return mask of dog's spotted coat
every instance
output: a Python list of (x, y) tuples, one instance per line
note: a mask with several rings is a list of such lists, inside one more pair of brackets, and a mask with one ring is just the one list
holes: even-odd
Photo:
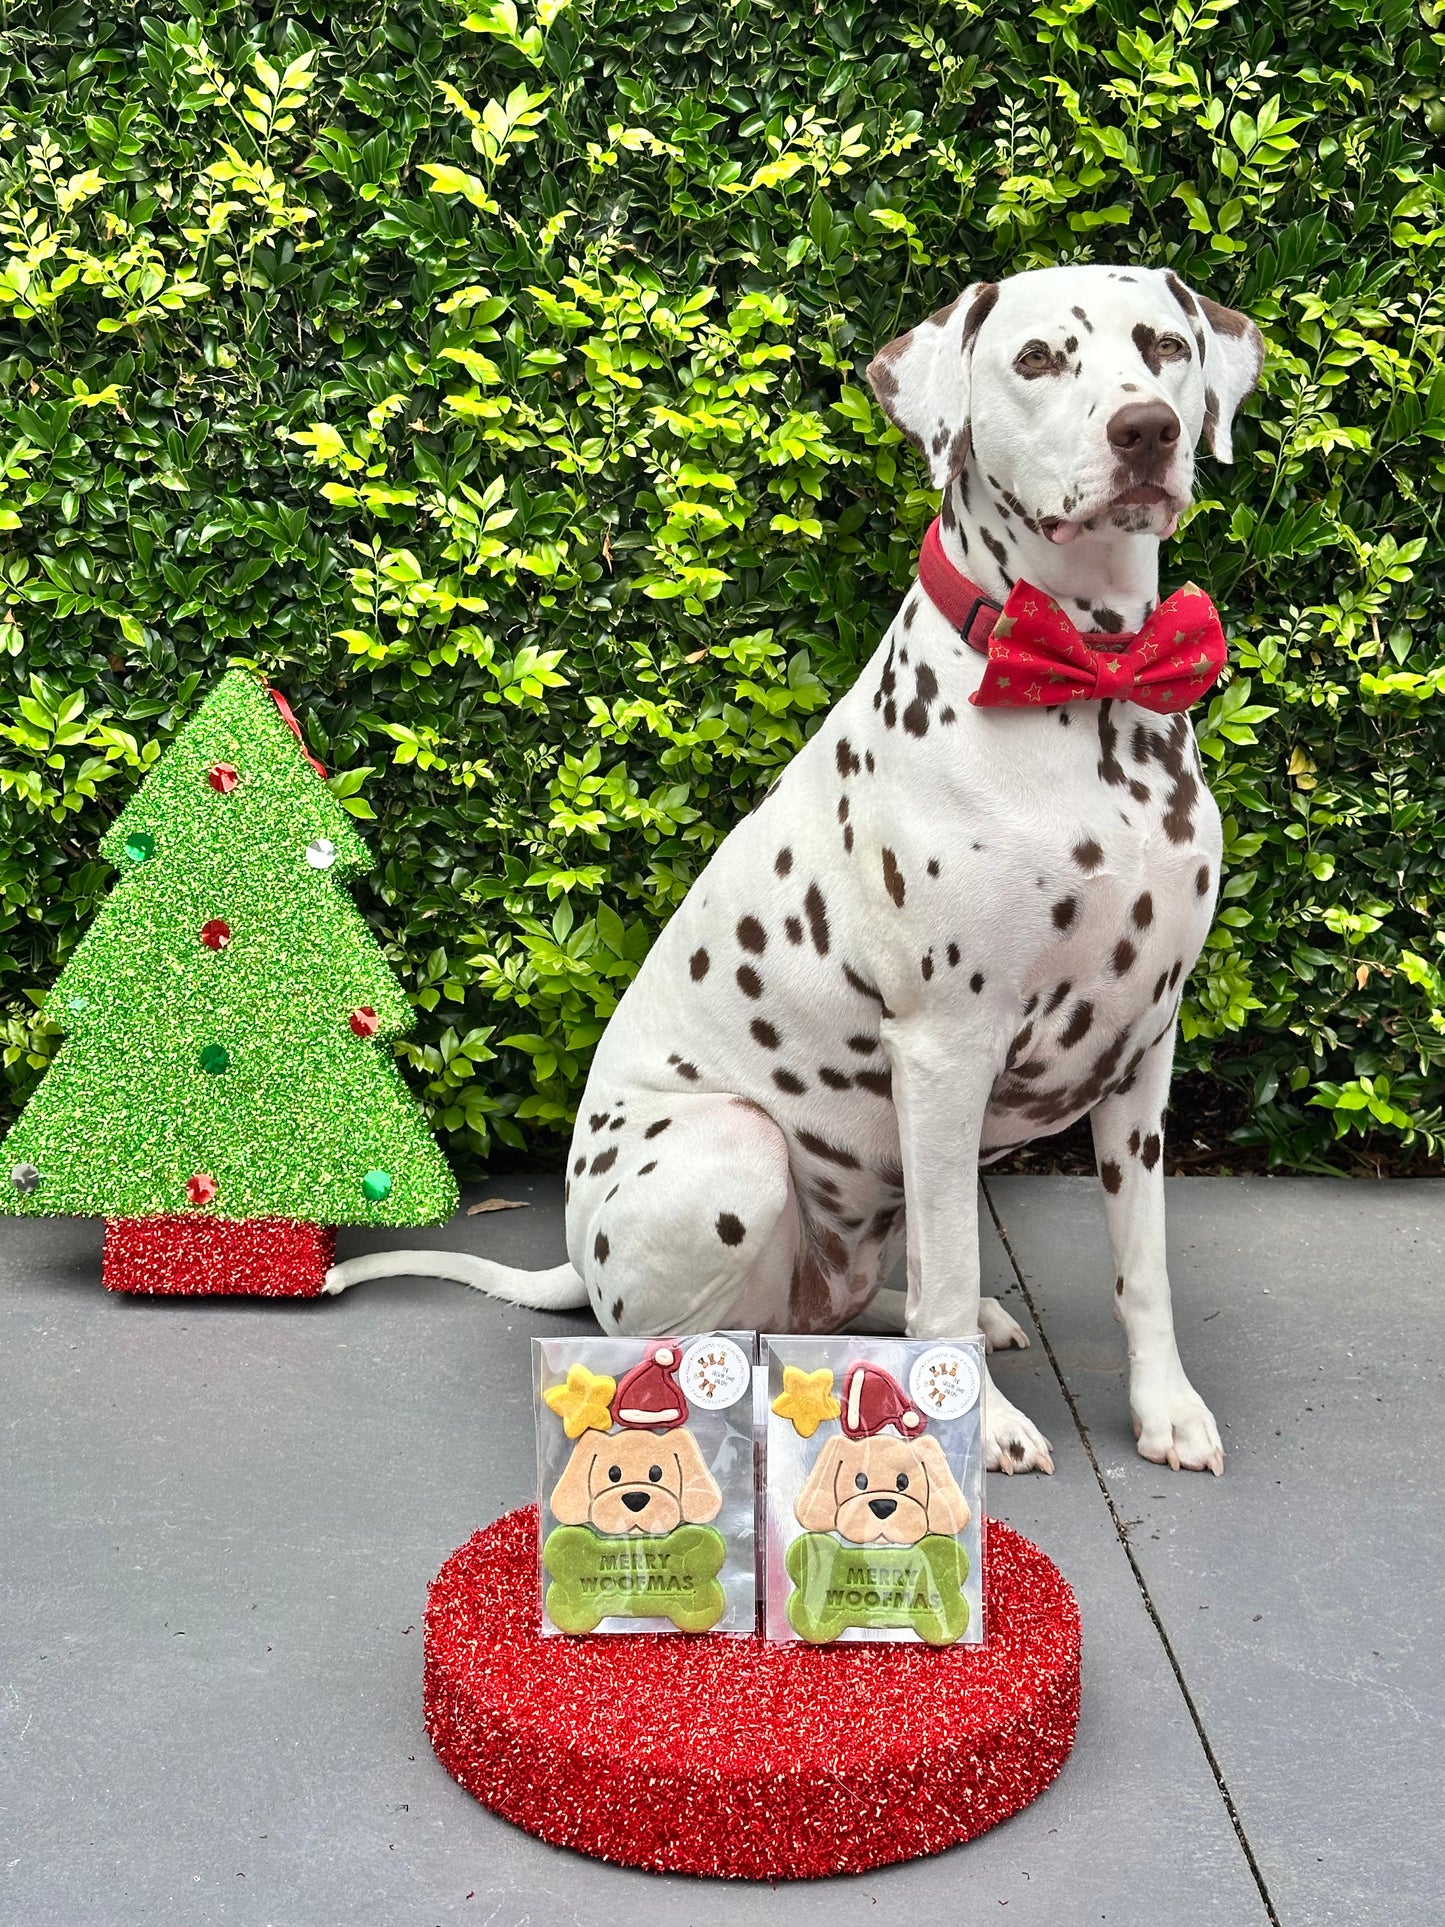
[[(1106, 1110), (1111, 1125), (1099, 1169), (1111, 1205), (1132, 1173), (1157, 1185), (1175, 1021), (1184, 981), (1209, 929), (1219, 879), (1221, 830), (1188, 720), (1109, 700), (1052, 710), (980, 711), (968, 703), (983, 663), (915, 586), (857, 682), (755, 810), (728, 837), (663, 933), (598, 1045), (577, 1144), (608, 1138), (621, 1182), (603, 1194), (595, 1155), (578, 1159), (568, 1209), (569, 1244), (604, 1326), (636, 1333), (730, 1322), (804, 1331), (832, 1331), (864, 1308), (904, 1246), (909, 1157), (951, 1190), (972, 1233), (972, 1164)], [(1162, 372), (1192, 370), (1198, 394), (1168, 392), (1168, 404), (1196, 433), (1218, 434), (1227, 366), (1208, 370), (1204, 309), (1182, 285), (1140, 272), (1149, 312), (1130, 319), (1129, 295), (1099, 286), (1107, 270), (1063, 270), (1025, 278), (1056, 297), (1061, 324), (1016, 371), (1034, 392), (1069, 383), (1098, 414), (1157, 391)], [(976, 363), (971, 421), (937, 410), (929, 452), (944, 465), (944, 531), (957, 565), (1000, 599), (1018, 574), (1037, 582), (1039, 529), (1098, 498), (1097, 486), (1025, 487), (1006, 447), (981, 465)], [(1091, 628), (1135, 628), (1158, 594), (1152, 581), (1129, 608), (1127, 578), (1082, 584), (1071, 600)], [(1000, 291), (978, 291), (933, 321), (940, 336), (957, 327), (960, 366), (1001, 324)], [(910, 346), (925, 327), (884, 353), (872, 373), (885, 404), (910, 428), (903, 387)], [(926, 1260), (910, 1279), (910, 1323), (917, 1331), (959, 1329), (951, 1293), (932, 1311)], [(1028, 1424), (990, 1427), (995, 1462), (1014, 1465), (1047, 1457)], [(1110, 396), (1083, 388), (1089, 357), (1123, 336)], [(922, 1128), (953, 1139), (922, 1156), (908, 1141), (909, 1090), (916, 1085)], [(1179, 1442), (1204, 1462), (1218, 1451), (1213, 1427), (1196, 1420)], [(1147, 540), (1150, 505), (1128, 505), (1114, 517)], [(970, 1270), (963, 1253), (944, 1250), (949, 1271)]]
[[(567, 1191), (568, 1251), (604, 1328), (636, 1334), (735, 1326), (825, 1333), (860, 1313), (907, 1245), (907, 1328), (917, 1336), (983, 1330), (993, 1345), (1026, 1341), (1001, 1308), (979, 1297), (977, 1164), (1091, 1115), (1115, 1260), (1114, 1304), (1130, 1338), (1132, 1415), (1147, 1457), (1220, 1470), (1219, 1434), (1177, 1359), (1163, 1252), (1162, 1125), (1181, 988), (1210, 927), (1220, 874), (1221, 828), (1188, 720), (1109, 700), (1052, 708), (980, 709), (969, 704), (984, 662), (915, 585), (855, 685), (715, 856), (660, 936), (599, 1042), (576, 1130)], [(1106, 635), (1136, 629), (1158, 600), (1158, 544), (1187, 504), (1197, 438), (1228, 460), (1231, 415), (1258, 375), (1261, 348), (1254, 326), (1156, 271), (1069, 267), (980, 286), (880, 352), (868, 372), (882, 405), (931, 466), (947, 556), (997, 602), (1023, 577)], [(1052, 1469), (1047, 1441), (989, 1382), (986, 1424), (990, 1467)]]

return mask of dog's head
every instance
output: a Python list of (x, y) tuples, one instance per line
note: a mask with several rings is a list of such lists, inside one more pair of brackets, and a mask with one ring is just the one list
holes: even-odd
[(721, 1510), (722, 1494), (689, 1430), (662, 1431), (630, 1430), (611, 1435), (591, 1430), (579, 1440), (549, 1502), (552, 1513), (562, 1525), (589, 1525), (608, 1536), (666, 1534), (684, 1523), (707, 1523)]
[(795, 1516), (805, 1531), (833, 1531), (852, 1544), (914, 1545), (927, 1534), (954, 1535), (968, 1523), (969, 1509), (938, 1442), (929, 1435), (910, 1440), (879, 1435), (852, 1440), (837, 1435), (826, 1442), (795, 1504)]
[(880, 350), (867, 371), (884, 411), (928, 459), (934, 486), (944, 487), (974, 454), (974, 473), (1053, 542), (1070, 542), (1085, 523), (1171, 535), (1192, 491), (1195, 446), (1201, 436), (1217, 460), (1232, 461), (1231, 424), (1236, 409), (1258, 380), (1263, 361), (1263, 338), (1249, 318), (1192, 292), (1172, 270), (1071, 266), (1026, 272), (997, 283), (974, 283), (955, 302)]

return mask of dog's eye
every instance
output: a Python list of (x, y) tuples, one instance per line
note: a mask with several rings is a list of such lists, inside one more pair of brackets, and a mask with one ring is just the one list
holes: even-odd
[(855, 1487), (860, 1490), (866, 1490), (868, 1486), (868, 1479), (866, 1474), (859, 1472), (855, 1477)]
[(908, 1490), (909, 1480), (907, 1474), (898, 1474), (896, 1481), (896, 1487), (900, 1492)]
[(609, 1468), (608, 1473), (609, 1481), (615, 1483), (620, 1481), (622, 1476), (622, 1471), (620, 1465), (614, 1465)]
[(1166, 334), (1158, 337), (1157, 344), (1158, 351), (1166, 359), (1188, 358), (1189, 352), (1188, 346), (1182, 338), (1174, 334)]
[(1040, 341), (1033, 341), (1026, 345), (1015, 359), (1014, 365), (1017, 370), (1034, 373), (1047, 369), (1054, 364), (1054, 355), (1047, 345)]
[(649, 1481), (655, 1483), (660, 1482), (662, 1478), (662, 1467), (659, 1465), (653, 1465), (649, 1467), (648, 1475)]

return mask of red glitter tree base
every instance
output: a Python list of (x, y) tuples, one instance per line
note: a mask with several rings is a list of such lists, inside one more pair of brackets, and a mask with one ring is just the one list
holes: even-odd
[(941, 1850), (987, 1829), (1034, 1799), (1057, 1774), (1073, 1743), (1080, 1691), (1080, 1620), (1074, 1594), (1039, 1549), (999, 1522), (986, 1524), (986, 1644), (937, 1650), (914, 1644), (813, 1647), (725, 1637), (543, 1637), (539, 1633), (536, 1510), (530, 1507), (504, 1516), (451, 1556), (430, 1588), (425, 1625), (425, 1716), (432, 1743), (446, 1769), (485, 1805), (552, 1844), (647, 1869), (770, 1880), (855, 1872)]
[(285, 1218), (261, 1218), (238, 1221), (180, 1214), (107, 1220), (101, 1278), (107, 1290), (150, 1295), (197, 1295), (318, 1296), (334, 1258), (336, 1230)]

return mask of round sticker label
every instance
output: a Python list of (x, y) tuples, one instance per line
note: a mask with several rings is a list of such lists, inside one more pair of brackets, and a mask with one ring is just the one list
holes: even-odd
[(714, 1336), (694, 1341), (684, 1352), (679, 1370), (679, 1381), (689, 1402), (708, 1410), (723, 1410), (735, 1404), (749, 1389), (751, 1382), (751, 1365), (741, 1348), (729, 1339)]
[(973, 1353), (956, 1346), (944, 1344), (932, 1347), (917, 1358), (910, 1371), (909, 1386), (912, 1399), (928, 1417), (947, 1420), (959, 1417), (971, 1410), (977, 1402), (980, 1390), (980, 1372)]

